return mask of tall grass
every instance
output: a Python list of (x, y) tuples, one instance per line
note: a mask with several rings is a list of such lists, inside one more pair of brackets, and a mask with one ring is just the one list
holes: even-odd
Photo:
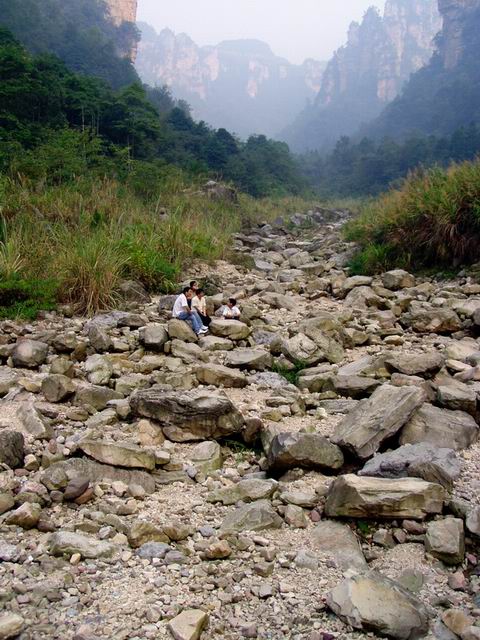
[(418, 171), (407, 177), (400, 188), (389, 192), (363, 208), (361, 214), (345, 227), (345, 238), (359, 243), (361, 249), (351, 264), (353, 272), (372, 273), (395, 267), (402, 267), (414, 270), (433, 267), (450, 268), (478, 261), (480, 256), (480, 160), (453, 165), (447, 170), (436, 168), (426, 171)]
[[(0, 275), (4, 284), (8, 284), (9, 298), (21, 275), (25, 282), (51, 282), (48, 291), (55, 291), (58, 300), (73, 303), (78, 312), (89, 314), (114, 306), (118, 300), (119, 284), (125, 278), (139, 280), (152, 293), (173, 291), (184, 270), (187, 275), (192, 261), (200, 259), (209, 262), (227, 255), (231, 246), (231, 237), (248, 219), (270, 220), (288, 210), (302, 210), (306, 206), (298, 199), (284, 202), (267, 200), (259, 202), (241, 194), (237, 204), (210, 200), (199, 192), (199, 184), (188, 182), (179, 173), (168, 177), (159, 184), (149, 184), (136, 175), (123, 182), (87, 173), (63, 183), (52, 183), (45, 179), (27, 178), (21, 175), (0, 178), (0, 210), (2, 222), (0, 229)], [(41, 304), (50, 308), (43, 297)], [(29, 317), (34, 313), (29, 305)], [(164, 209), (169, 215), (160, 215)]]

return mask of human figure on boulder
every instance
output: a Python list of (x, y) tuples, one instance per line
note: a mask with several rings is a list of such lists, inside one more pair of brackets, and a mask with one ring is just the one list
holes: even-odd
[(196, 294), (193, 298), (192, 303), (192, 307), (198, 314), (203, 323), (204, 326), (208, 327), (211, 323), (211, 319), (208, 314), (206, 304), (205, 291), (200, 288), (196, 290)]
[(202, 335), (208, 332), (208, 328), (204, 326), (197, 312), (191, 309), (188, 303), (189, 299), (191, 303), (193, 292), (190, 287), (185, 287), (180, 295), (176, 298), (172, 312), (172, 317), (186, 322), (190, 324), (197, 335)]
[(197, 281), (191, 281), (190, 284), (190, 288), (192, 291), (192, 297), (189, 299), (187, 299), (189, 308), (192, 308), (192, 302), (194, 297), (196, 296), (198, 288), (198, 284)]
[(230, 298), (227, 304), (224, 308), (222, 314), (224, 319), (232, 319), (239, 320), (241, 315), (240, 309), (237, 305), (237, 302), (235, 298)]

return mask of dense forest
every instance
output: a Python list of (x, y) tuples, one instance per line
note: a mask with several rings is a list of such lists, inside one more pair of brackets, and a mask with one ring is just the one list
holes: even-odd
[(369, 196), (376, 195), (399, 182), (411, 171), (419, 167), (447, 166), (452, 162), (474, 159), (480, 152), (480, 127), (473, 124), (457, 129), (452, 135), (443, 137), (412, 134), (402, 141), (387, 137), (378, 142), (366, 137), (358, 142), (346, 137), (340, 139), (331, 153), (325, 155), (318, 152), (311, 152), (300, 157), (299, 162), (303, 173), (319, 194), (327, 197), (336, 196)]

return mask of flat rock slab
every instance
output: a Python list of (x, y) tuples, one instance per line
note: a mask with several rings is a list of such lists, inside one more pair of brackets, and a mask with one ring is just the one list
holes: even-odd
[(155, 420), (162, 426), (165, 436), (171, 440), (177, 442), (217, 439), (227, 437), (233, 434), (241, 432), (244, 424), (243, 417), (230, 400), (223, 392), (212, 393), (205, 390), (195, 390), (187, 393), (167, 391), (160, 389), (140, 390), (131, 396), (130, 402), (133, 412), (137, 415)]
[(196, 376), (200, 384), (218, 386), (216, 387), (233, 388), (244, 388), (249, 383), (245, 375), (238, 371), (222, 365), (214, 364), (204, 364), (199, 366), (195, 370)]
[(273, 510), (271, 503), (267, 500), (259, 500), (239, 507), (226, 516), (221, 526), (220, 533), (238, 533), (244, 531), (259, 531), (269, 529), (276, 529), (281, 528), (283, 521), (281, 517)]
[(436, 407), (429, 404), (423, 404), (412, 416), (402, 430), (400, 437), (400, 444), (413, 444), (421, 442), (428, 443), (438, 447), (460, 450), (466, 449), (474, 443), (478, 437), (479, 428), (473, 417), (467, 413), (460, 411), (453, 411)]
[(329, 490), (325, 507), (325, 512), (328, 517), (377, 518), (401, 518), (422, 520), (428, 515), (441, 513), (446, 495), (444, 489), (440, 485), (427, 482), (417, 478), (397, 479), (389, 479), (365, 477), (360, 477), (353, 474), (348, 474), (335, 479)]
[(333, 470), (338, 470), (343, 466), (344, 458), (341, 449), (326, 438), (318, 434), (296, 433), (284, 432), (275, 436), (271, 442), (268, 452), (267, 461), (270, 472), (281, 472), (293, 468), (299, 468)]
[(228, 353), (225, 359), (225, 365), (242, 369), (262, 371), (272, 366), (272, 358), (271, 354), (263, 349), (243, 348), (239, 348)]
[(106, 481), (110, 483), (117, 482), (122, 482), (128, 485), (138, 485), (142, 487), (147, 494), (152, 494), (155, 490), (155, 477), (146, 471), (119, 468), (99, 463), (93, 460), (85, 458), (71, 458), (66, 460), (55, 463), (46, 469), (42, 475), (41, 480), (50, 490), (63, 488), (67, 486), (70, 481), (80, 476), (88, 478), (91, 484), (95, 484), (101, 482)]
[(368, 566), (359, 542), (350, 527), (342, 523), (330, 520), (323, 520), (312, 529), (312, 541), (315, 548), (320, 554), (333, 559), (338, 567), (344, 571), (354, 568), (358, 571), (366, 571)]
[(439, 352), (431, 352), (422, 354), (405, 354), (401, 353), (393, 355), (386, 359), (385, 363), (389, 370), (411, 376), (416, 375), (424, 377), (429, 377), (438, 372), (442, 367), (444, 363), (444, 358)]
[(375, 572), (370, 572), (367, 574), (354, 576), (345, 580), (329, 593), (326, 601), (329, 608), (348, 624), (354, 628), (377, 633), (385, 636), (402, 640), (413, 640), (424, 636), (428, 630), (428, 612), (421, 602), (399, 584)]
[(435, 482), (450, 490), (454, 482), (461, 474), (462, 464), (454, 450), (439, 447), (426, 443), (406, 444), (393, 451), (377, 455), (372, 459), (358, 472), (358, 476), (371, 476), (385, 478), (417, 477), (430, 482)]
[(92, 457), (99, 462), (114, 466), (144, 469), (151, 471), (155, 469), (156, 463), (154, 453), (132, 444), (122, 444), (103, 441), (83, 441), (79, 443), (79, 447), (83, 452)]
[(207, 496), (208, 502), (220, 502), (225, 505), (233, 505), (240, 501), (248, 503), (258, 500), (270, 498), (272, 496), (278, 485), (277, 481), (270, 479), (249, 478), (241, 480), (237, 483), (227, 487), (214, 491)]
[(367, 459), (377, 452), (384, 441), (393, 436), (402, 428), (414, 412), (424, 402), (424, 395), (422, 390), (416, 387), (396, 387), (386, 384), (378, 388), (369, 399), (361, 401), (338, 425), (332, 438), (332, 442), (356, 455), (359, 459)]
[(78, 552), (83, 558), (91, 559), (106, 558), (114, 558), (118, 555), (120, 548), (110, 542), (99, 540), (95, 537), (83, 534), (65, 531), (59, 531), (51, 535), (49, 543), (50, 553), (55, 556), (71, 556)]

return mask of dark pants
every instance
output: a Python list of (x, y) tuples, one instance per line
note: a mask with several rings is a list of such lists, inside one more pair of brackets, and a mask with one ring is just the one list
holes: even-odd
[(197, 311), (199, 316), (202, 321), (204, 326), (208, 327), (210, 324), (212, 319), (208, 316), (204, 315), (201, 313)]

